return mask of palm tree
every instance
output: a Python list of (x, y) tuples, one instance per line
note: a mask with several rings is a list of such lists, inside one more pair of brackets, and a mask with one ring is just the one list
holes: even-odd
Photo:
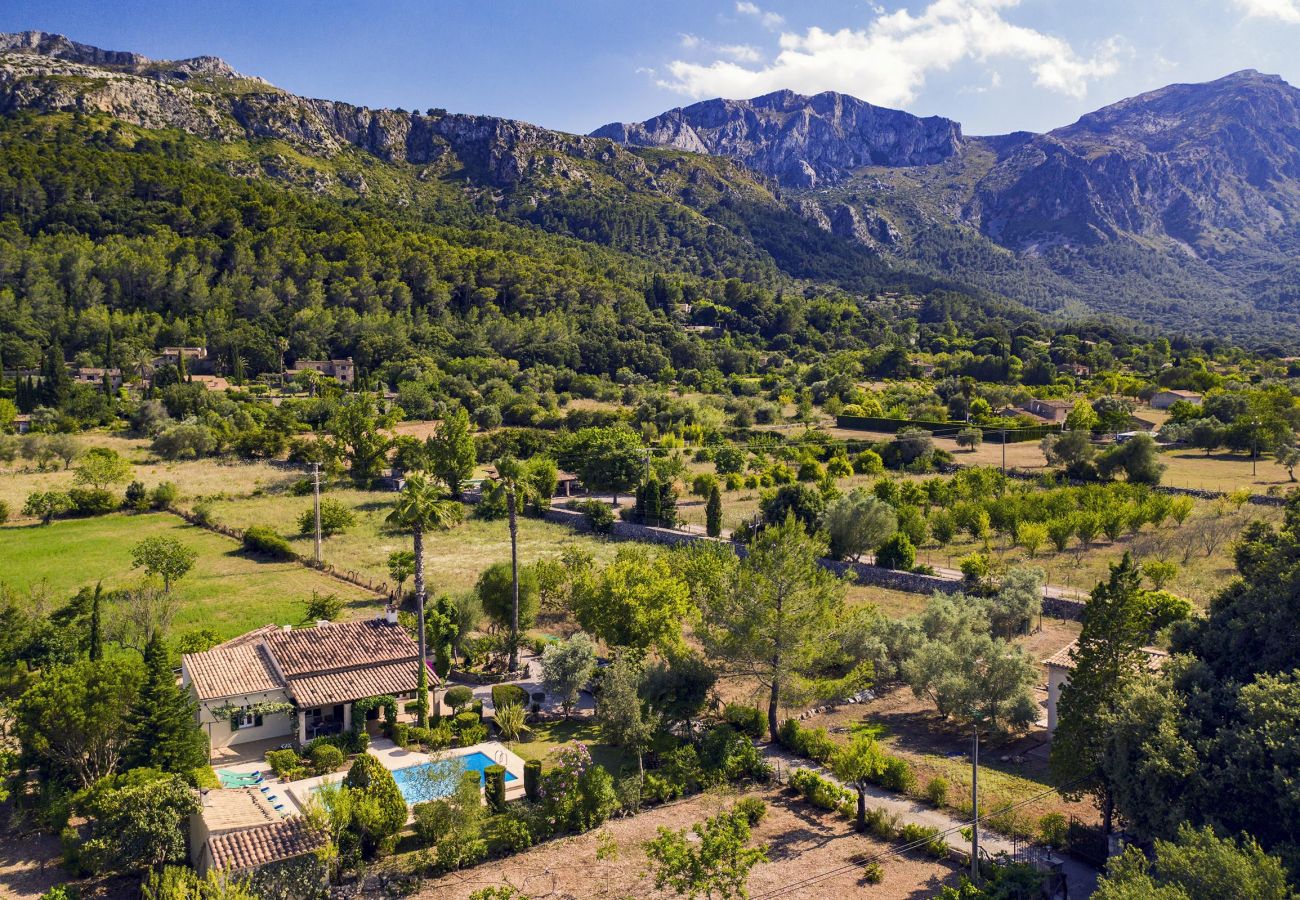
[(419, 661), (417, 711), (418, 725), (428, 727), (428, 701), (425, 620), (425, 603), (426, 595), (423, 548), (424, 532), (435, 529), (447, 530), (463, 520), (463, 505), (447, 497), (437, 485), (422, 472), (407, 473), (405, 485), (387, 519), (390, 524), (412, 532), (414, 547), (414, 571), (418, 626)]
[(518, 512), (529, 502), (536, 498), (537, 489), (529, 467), (519, 460), (511, 456), (504, 456), (495, 463), (496, 473), (495, 479), (506, 495), (511, 551), (513, 609), (509, 647), (508, 671), (514, 672), (518, 667), (519, 620), (519, 571), (517, 547), (518, 539)]

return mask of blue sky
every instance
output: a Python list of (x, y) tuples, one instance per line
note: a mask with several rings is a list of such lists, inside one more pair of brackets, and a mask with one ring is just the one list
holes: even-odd
[(35, 29), (60, 32), (83, 42), (167, 59), (210, 53), (296, 93), (375, 106), (431, 107), (512, 117), (583, 133), (611, 120), (640, 120), (672, 107), (714, 96), (752, 96), (783, 86), (807, 92), (840, 90), (880, 104), (959, 119), (970, 134), (1052, 129), (1106, 103), (1172, 82), (1207, 80), (1245, 67), (1273, 72), (1300, 86), (1300, 0), (922, 0), (867, 2), (859, 0), (465, 0), (421, 3), (402, 0), (286, 0), (150, 3), (133, 0), (6, 0), (0, 7), (0, 31)]

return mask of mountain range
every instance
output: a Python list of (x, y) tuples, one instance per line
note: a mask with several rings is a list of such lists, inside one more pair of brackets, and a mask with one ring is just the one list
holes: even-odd
[(251, 153), (213, 155), (213, 164), (239, 175), (278, 178), (314, 191), (400, 205), (432, 192), (467, 199), (475, 210), (640, 254), (671, 267), (707, 275), (820, 282), (858, 293), (918, 285), (951, 285), (1059, 315), (1111, 313), (1160, 328), (1294, 344), (1300, 336), (1300, 91), (1278, 77), (1247, 70), (1204, 84), (1175, 84), (1113, 104), (1051, 132), (969, 137), (955, 119), (915, 116), (830, 92), (809, 97), (784, 90), (749, 100), (707, 100), (637, 123), (611, 123), (585, 137), (491, 116), (379, 109), (295, 96), (209, 56), (169, 62), (89, 46), (39, 31), (0, 35), (0, 114), (102, 114), (145, 129), (180, 131), (216, 145), (247, 144)]

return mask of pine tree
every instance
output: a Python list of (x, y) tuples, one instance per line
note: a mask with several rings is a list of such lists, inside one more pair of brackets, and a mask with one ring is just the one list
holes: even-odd
[(722, 505), (720, 492), (718, 487), (715, 483), (711, 485), (706, 505), (706, 531), (709, 537), (719, 537), (722, 529)]
[(1060, 696), (1057, 728), (1053, 738), (1050, 763), (1053, 779), (1059, 784), (1070, 786), (1061, 792), (1072, 800), (1091, 793), (1102, 810), (1104, 831), (1110, 833), (1113, 813), (1113, 792), (1099, 770), (1107, 733), (1100, 718), (1116, 706), (1146, 662), (1143, 648), (1148, 628), (1140, 593), (1140, 570), (1127, 552), (1120, 562), (1111, 566), (1109, 581), (1095, 586), (1083, 613), (1081, 634), (1071, 655), (1075, 666)]
[(169, 664), (167, 652), (159, 635), (155, 634), (146, 646), (144, 653), (146, 674), (144, 684), (124, 723), (131, 738), (124, 757), (129, 768), (145, 766), (179, 774), (187, 774), (207, 763), (209, 747), (205, 735), (197, 725), (197, 703), (179, 687)]
[(102, 660), (103, 652), (101, 621), (101, 604), (102, 582), (97, 584), (93, 595), (89, 626), (88, 647), (89, 658), (93, 661)]

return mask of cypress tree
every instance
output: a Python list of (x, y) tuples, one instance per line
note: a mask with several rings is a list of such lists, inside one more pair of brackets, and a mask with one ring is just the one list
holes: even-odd
[(710, 489), (706, 504), (706, 531), (709, 537), (720, 537), (722, 524), (722, 506), (720, 492), (715, 482)]
[(155, 634), (146, 646), (144, 653), (146, 673), (143, 688), (128, 713), (126, 725), (131, 739), (124, 755), (129, 767), (147, 766), (169, 772), (187, 775), (197, 768), (207, 764), (209, 749), (207, 739), (197, 723), (197, 704), (177, 683), (169, 664), (167, 652), (159, 635)]
[(643, 517), (643, 523), (648, 525), (657, 526), (661, 525), (661, 497), (658, 479), (652, 474), (644, 486), (645, 506)]
[(53, 342), (48, 349), (46, 356), (42, 363), (41, 374), (40, 399), (45, 405), (55, 409), (61, 409), (65, 404), (72, 390), (71, 380), (61, 346), (58, 342)]
[(95, 661), (102, 659), (103, 653), (101, 623), (101, 607), (102, 581), (96, 585), (93, 597), (90, 615), (88, 645), (88, 653), (90, 660)]

